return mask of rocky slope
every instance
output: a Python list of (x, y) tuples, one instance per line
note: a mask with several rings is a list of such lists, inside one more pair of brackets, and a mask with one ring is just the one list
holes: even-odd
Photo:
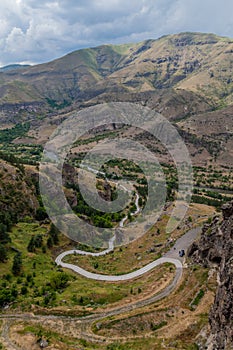
[(189, 250), (188, 254), (194, 261), (205, 266), (217, 267), (218, 271), (218, 285), (214, 303), (209, 316), (211, 335), (208, 341), (208, 350), (220, 350), (224, 349), (229, 350), (233, 348), (233, 264), (233, 201), (223, 207), (223, 220), (222, 222), (216, 217), (211, 224), (205, 225), (199, 242), (192, 245)]
[(1, 222), (3, 223), (7, 216), (13, 223), (21, 219), (25, 218), (25, 216), (31, 217), (35, 217), (37, 209), (39, 205), (36, 193), (36, 189), (35, 185), (37, 181), (35, 171), (17, 164), (7, 161), (0, 159), (0, 214)]

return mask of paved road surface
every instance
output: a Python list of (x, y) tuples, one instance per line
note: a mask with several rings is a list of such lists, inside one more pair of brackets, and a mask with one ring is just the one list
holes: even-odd
[(65, 256), (75, 254), (97, 256), (105, 255), (112, 251), (114, 247), (114, 237), (110, 240), (108, 249), (104, 251), (97, 253), (93, 253), (77, 250), (71, 250), (61, 253), (55, 260), (56, 264), (63, 267), (71, 270), (87, 278), (95, 280), (113, 282), (124, 281), (139, 277), (150, 271), (156, 267), (164, 263), (171, 263), (175, 265), (177, 269), (181, 269), (182, 271), (183, 266), (182, 264), (183, 258), (179, 257), (179, 250), (184, 249), (185, 251), (196, 238), (201, 229), (199, 227), (190, 230), (180, 238), (177, 241), (173, 248), (162, 257), (137, 270), (127, 274), (121, 275), (104, 275), (100, 274), (92, 273), (76, 265), (72, 264), (65, 263), (62, 261)]
[[(105, 275), (92, 273), (83, 269), (80, 267), (76, 265), (65, 263), (62, 262), (62, 258), (65, 256), (63, 255), (61, 256), (60, 256), (56, 259), (56, 263), (64, 268), (70, 269), (71, 270), (87, 278), (95, 280), (112, 282), (125, 281), (130, 280), (134, 278), (139, 277), (150, 271), (156, 267), (164, 263), (171, 263), (175, 265), (177, 269), (178, 268), (182, 269), (182, 263), (177, 259), (168, 258), (164, 257), (154, 261), (151, 263), (133, 272), (127, 274), (121, 275)], [(65, 252), (67, 256), (70, 252)]]

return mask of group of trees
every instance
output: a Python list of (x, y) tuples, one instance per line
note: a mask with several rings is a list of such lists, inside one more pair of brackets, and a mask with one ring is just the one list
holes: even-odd
[(35, 252), (36, 250), (36, 248), (41, 248), (43, 244), (43, 236), (41, 234), (37, 234), (37, 235), (31, 237), (31, 238), (27, 247), (27, 250), (30, 252)]
[(192, 202), (197, 203), (203, 204), (216, 207), (218, 209), (220, 209), (223, 204), (224, 202), (225, 204), (226, 200), (220, 200), (208, 197), (206, 197), (202, 195), (194, 195), (196, 194), (192, 195)]
[[(85, 216), (89, 220), (96, 226), (99, 227), (109, 228), (113, 227), (113, 226), (112, 222), (116, 222), (120, 221), (122, 217), (120, 213), (108, 213), (102, 212), (91, 207), (86, 203), (81, 194), (79, 190), (80, 189), (75, 186), (74, 185), (73, 190), (74, 188), (77, 194), (77, 199), (78, 203), (76, 207), (74, 209), (77, 214)], [(70, 187), (72, 186), (71, 184)]]
[(7, 152), (7, 153), (0, 151), (0, 159), (4, 160), (9, 163), (16, 167), (23, 173), (25, 172), (24, 166), (21, 163), (19, 159), (12, 154)]
[[(9, 244), (11, 241), (11, 239), (8, 230), (9, 225), (8, 227), (6, 224), (2, 223), (0, 223), (0, 262), (4, 262), (3, 263), (7, 260), (8, 256)], [(16, 276), (20, 274), (22, 269), (22, 259), (21, 254), (20, 252), (16, 252), (18, 253), (14, 256), (12, 268), (12, 273)]]
[(29, 131), (30, 127), (30, 123), (28, 122), (24, 123), (22, 123), (16, 124), (13, 128), (9, 128), (2, 130), (0, 130), (0, 143), (9, 143), (13, 141), (15, 139), (19, 137), (22, 137)]
[[(5, 226), (6, 231), (9, 232), (14, 224), (17, 223), (18, 219), (17, 215), (13, 212), (9, 210), (10, 211), (1, 210), (0, 208), (0, 225), (4, 225), (2, 227)], [(0, 229), (1, 231), (1, 228)]]
[(50, 227), (50, 229), (48, 233), (48, 237), (47, 240), (46, 245), (44, 244), (44, 239), (43, 235), (39, 234), (32, 236), (28, 244), (27, 249), (30, 253), (31, 252), (35, 253), (37, 248), (42, 248), (42, 252), (46, 252), (46, 246), (50, 249), (55, 245), (57, 245), (59, 242), (59, 231), (53, 223), (52, 223)]
[(0, 307), (4, 307), (3, 306), (10, 303), (14, 301), (18, 294), (16, 287), (11, 289), (1, 289), (0, 292)]

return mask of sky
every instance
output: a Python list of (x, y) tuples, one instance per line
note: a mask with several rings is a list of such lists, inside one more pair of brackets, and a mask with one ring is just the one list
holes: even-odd
[(24, 63), (35, 64), (50, 61), (80, 48), (97, 46), (103, 44), (115, 44), (136, 42), (148, 39), (155, 39), (163, 35), (189, 31), (214, 33), (233, 38), (233, 0), (227, 0), (49, 0), (0, 0), (0, 66), (16, 63)]

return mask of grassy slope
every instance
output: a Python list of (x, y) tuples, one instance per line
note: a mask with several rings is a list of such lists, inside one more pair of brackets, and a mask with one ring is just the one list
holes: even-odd
[[(19, 223), (13, 229), (11, 235), (12, 242), (8, 246), (8, 261), (4, 263), (0, 263), (0, 275), (4, 284), (6, 283), (9, 288), (15, 285), (19, 295), (12, 307), (22, 310), (30, 310), (32, 305), (42, 311), (45, 306), (44, 302), (45, 296), (51, 292), (49, 286), (52, 279), (59, 274), (62, 270), (55, 266), (52, 251), (48, 249), (46, 253), (43, 253), (41, 248), (38, 248), (34, 254), (27, 251), (27, 247), (31, 237), (42, 233), (44, 244), (46, 244), (48, 227), (33, 223)], [(147, 294), (147, 290), (144, 290), (145, 283), (150, 290), (150, 286), (157, 285), (158, 289), (163, 275), (168, 273), (167, 283), (173, 275), (173, 268), (170, 273), (170, 266), (164, 266), (157, 269), (153, 272), (139, 279), (125, 283), (102, 283), (86, 279), (69, 271), (66, 271), (69, 277), (69, 284), (67, 288), (63, 288), (56, 290), (56, 300), (51, 300), (47, 306), (63, 313), (71, 307), (76, 307), (76, 312), (80, 313), (85, 312), (85, 308), (94, 308), (118, 302), (127, 298), (137, 299), (142, 295)], [(9, 248), (13, 247), (22, 253), (23, 265), (23, 270), (19, 277), (14, 277), (11, 272), (11, 269), (15, 252)], [(68, 241), (65, 237), (60, 236), (60, 246), (67, 245)], [(29, 292), (25, 295), (21, 294), (21, 286), (27, 286)], [(40, 290), (45, 287), (45, 292), (39, 295), (35, 295), (36, 289)], [(33, 273), (33, 282), (27, 283), (27, 276)], [(138, 287), (144, 292), (138, 294)], [(3, 277), (10, 274), (10, 280), (8, 281), (9, 277)], [(83, 301), (79, 300), (83, 297)]]

